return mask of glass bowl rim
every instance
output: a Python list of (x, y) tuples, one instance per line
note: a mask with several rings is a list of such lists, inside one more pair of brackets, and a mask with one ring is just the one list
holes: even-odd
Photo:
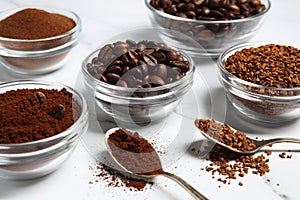
[(266, 1), (264, 5), (266, 6), (265, 10), (262, 11), (262, 12), (252, 16), (241, 19), (227, 20), (226, 21), (222, 20), (215, 20), (211, 21), (207, 20), (197, 20), (184, 18), (173, 15), (166, 13), (160, 11), (151, 6), (150, 3), (151, 0), (144, 0), (145, 3), (151, 12), (162, 17), (178, 21), (194, 23), (207, 24), (216, 24), (214, 23), (223, 24), (238, 23), (250, 21), (254, 19), (258, 18), (265, 15), (267, 13), (268, 13), (271, 7), (271, 1), (269, 0), (263, 0)]

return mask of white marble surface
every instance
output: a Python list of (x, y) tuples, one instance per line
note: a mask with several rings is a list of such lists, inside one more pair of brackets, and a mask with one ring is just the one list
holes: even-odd
[[(0, 180), (0, 199), (24, 200), (47, 199), (146, 199), (190, 199), (189, 195), (174, 183), (164, 178), (157, 178), (153, 187), (140, 192), (125, 191), (121, 188), (115, 188), (107, 187), (105, 182), (88, 184), (94, 178), (90, 168), (95, 167), (94, 146), (87, 135), (81, 141), (74, 153), (59, 170), (45, 177), (36, 180), (22, 181)], [(151, 26), (143, 0), (136, 0), (125, 1), (117, 0), (89, 0), (83, 1), (61, 0), (43, 1), (25, 0), (1, 0), (0, 5), (1, 10), (12, 8), (23, 5), (42, 5), (66, 8), (74, 11), (81, 17), (83, 25), (83, 33), (80, 43), (74, 50), (68, 63), (61, 69), (50, 74), (37, 77), (31, 77), (32, 79), (57, 81), (73, 87), (78, 87), (81, 83), (78, 77), (83, 59), (92, 51), (109, 38), (124, 31)], [(275, 146), (271, 149), (293, 149), (292, 159), (282, 159), (277, 156), (280, 152), (274, 152), (270, 157), (270, 172), (261, 177), (250, 174), (242, 179), (232, 180), (230, 185), (225, 185), (212, 178), (210, 174), (199, 169), (207, 165), (207, 161), (186, 151), (167, 166), (166, 170), (176, 173), (185, 179), (211, 199), (254, 199), (277, 200), (284, 199), (288, 200), (300, 198), (299, 182), (300, 176), (298, 171), (300, 163), (300, 146), (288, 144)], [(258, 126), (241, 119), (231, 112), (231, 107), (227, 105), (221, 86), (216, 77), (216, 65), (212, 60), (202, 61), (197, 64), (197, 75), (207, 84), (207, 88), (203, 87), (194, 90), (195, 98), (198, 102), (199, 113), (187, 113), (190, 120), (197, 116), (204, 117), (211, 116), (217, 119), (226, 121), (249, 134), (250, 136), (264, 138), (276, 136), (289, 136), (300, 137), (299, 129), (300, 125), (299, 120), (275, 128)], [(300, 1), (294, 0), (285, 0), (283, 1), (272, 1), (271, 10), (263, 26), (253, 41), (271, 41), (275, 43), (290, 44), (300, 48), (300, 14), (299, 10)], [(24, 78), (6, 72), (0, 68), (0, 82), (15, 80)], [(199, 134), (196, 137), (186, 141), (194, 144), (202, 138)], [(171, 121), (167, 121), (163, 127), (173, 131)], [(192, 110), (188, 101), (181, 109)], [(208, 93), (212, 96), (210, 100), (206, 101)], [(243, 182), (244, 186), (238, 186), (239, 181)], [(92, 139), (98, 136), (92, 133)], [(103, 135), (99, 135), (100, 140)]]

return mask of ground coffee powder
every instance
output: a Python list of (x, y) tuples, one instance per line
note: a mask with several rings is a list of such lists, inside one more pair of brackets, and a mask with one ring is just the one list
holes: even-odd
[(138, 133), (133, 133), (123, 128), (117, 130), (110, 135), (108, 139), (108, 145), (110, 146), (111, 152), (115, 159), (124, 167), (129, 171), (135, 173), (133, 174), (150, 175), (160, 174), (164, 172), (163, 171), (159, 157), (155, 150), (149, 142), (145, 139), (139, 136)]
[(74, 21), (68, 17), (58, 14), (54, 13), (50, 13), (43, 10), (32, 8), (28, 8), (17, 12), (10, 16), (0, 21), (0, 36), (2, 37), (18, 39), (39, 39), (51, 37), (59, 35), (68, 31), (72, 29), (76, 25)]
[(71, 126), (79, 117), (81, 110), (80, 106), (72, 98), (72, 94), (65, 89), (60, 90), (52, 89), (25, 89), (11, 90), (4, 93), (0, 94), (0, 144), (8, 144), (30, 142), (50, 137), (62, 132)]

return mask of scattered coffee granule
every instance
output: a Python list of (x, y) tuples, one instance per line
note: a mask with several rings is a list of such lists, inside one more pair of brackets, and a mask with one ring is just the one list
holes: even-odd
[(73, 100), (72, 93), (68, 92), (65, 88), (60, 90), (52, 89), (45, 89), (41, 88), (39, 89), (25, 89), (11, 90), (0, 94), (0, 144), (12, 144), (36, 141), (53, 136), (62, 132), (71, 126), (80, 117), (81, 109), (77, 102)]
[[(256, 84), (270, 87), (283, 88), (293, 88), (300, 87), (300, 70), (299, 66), (300, 60), (300, 50), (295, 47), (275, 44), (261, 45), (263, 46), (246, 48), (236, 52), (232, 55), (228, 57), (224, 64), (224, 68), (229, 72), (239, 78), (246, 81)], [(260, 92), (264, 93), (263, 88)]]
[(279, 157), (282, 158), (292, 158), (292, 154), (288, 155), (284, 152), (283, 151), (280, 155), (279, 153)]
[(97, 163), (97, 165), (95, 169), (91, 167), (90, 168), (92, 171), (93, 176), (94, 180), (90, 181), (89, 184), (94, 184), (92, 183), (103, 181), (107, 182), (107, 186), (110, 187), (117, 188), (121, 187), (122, 188), (127, 189), (130, 191), (143, 191), (145, 188), (153, 186), (153, 182), (147, 181), (143, 179), (138, 179), (128, 176), (121, 172), (105, 164), (101, 163)]
[(272, 151), (271, 150), (267, 150), (264, 152), (268, 155), (271, 155), (272, 153)]
[[(212, 142), (213, 147), (209, 152), (208, 159), (212, 162), (206, 166), (205, 169), (207, 172), (211, 172), (213, 176), (217, 173), (225, 177), (226, 178), (218, 178), (217, 180), (225, 184), (230, 182), (225, 180), (232, 179), (236, 179), (237, 176), (242, 177), (249, 173), (249, 169), (251, 169), (253, 174), (256, 174), (261, 176), (270, 171), (268, 164), (269, 160), (263, 154), (256, 156), (251, 155), (247, 155), (236, 153), (224, 148), (219, 145), (214, 145)], [(223, 137), (227, 139), (233, 137), (225, 137), (226, 134), (232, 135), (233, 134), (228, 125), (221, 126), (220, 124), (213, 120), (196, 120), (195, 125), (201, 130), (205, 132), (211, 132), (215, 136), (219, 136)], [(247, 139), (245, 136), (231, 140), (231, 141)], [(244, 144), (252, 144), (250, 143), (245, 143), (241, 141), (243, 145)], [(246, 149), (249, 147), (245, 146), (244, 148)]]
[(250, 151), (256, 148), (256, 146), (254, 142), (250, 139), (243, 133), (237, 130), (237, 131), (232, 130), (229, 125), (219, 123), (212, 119), (213, 120), (207, 120), (199, 119), (195, 121), (195, 123), (196, 127), (200, 129), (200, 130), (208, 135), (213, 138), (226, 145), (241, 151)]
[(286, 158), (286, 153), (285, 152), (281, 152), (283, 153), (279, 154), (279, 157), (282, 158)]

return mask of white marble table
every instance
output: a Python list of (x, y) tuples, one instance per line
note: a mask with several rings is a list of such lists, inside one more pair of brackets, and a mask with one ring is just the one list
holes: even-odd
[[(107, 187), (105, 182), (88, 183), (93, 180), (93, 174), (90, 168), (96, 166), (93, 151), (93, 142), (89, 142), (89, 136), (82, 138), (74, 153), (59, 170), (45, 177), (34, 180), (24, 181), (0, 180), (0, 199), (26, 200), (57, 199), (119, 199), (190, 199), (189, 195), (173, 182), (163, 178), (157, 178), (154, 185), (149, 189), (139, 192), (124, 191), (123, 188), (115, 188)], [(1, 10), (23, 5), (42, 5), (66, 8), (74, 11), (82, 18), (83, 28), (83, 34), (80, 43), (74, 50), (68, 63), (61, 69), (50, 74), (34, 77), (32, 79), (57, 81), (73, 87), (78, 87), (81, 81), (78, 77), (83, 59), (92, 51), (109, 38), (124, 31), (151, 26), (143, 0), (132, 0), (128, 1), (114, 0), (107, 1), (101, 0), (74, 1), (70, 0), (35, 1), (31, 0), (1, 0), (0, 5)], [(241, 179), (231, 181), (231, 185), (225, 185), (212, 178), (210, 174), (200, 169), (209, 163), (200, 157), (192, 155), (189, 151), (185, 151), (182, 155), (166, 166), (166, 170), (176, 173), (185, 179), (211, 199), (254, 199), (277, 200), (284, 199), (288, 200), (300, 198), (299, 182), (300, 178), (299, 168), (300, 164), (300, 145), (275, 145), (272, 149), (292, 149), (292, 159), (282, 159), (278, 156), (280, 152), (274, 152), (270, 157), (270, 172), (263, 176), (249, 175)], [(202, 93), (197, 96), (197, 89), (194, 91), (199, 104), (199, 113), (188, 113), (190, 120), (194, 117), (211, 117), (228, 122), (252, 136), (257, 136), (264, 138), (275, 136), (289, 136), (300, 137), (300, 121), (298, 120), (275, 128), (258, 126), (237, 117), (226, 103), (225, 97), (216, 75), (216, 64), (211, 60), (201, 61), (197, 66), (197, 76), (207, 84), (207, 88), (200, 88), (212, 96), (207, 101)], [(272, 1), (272, 6), (263, 26), (253, 41), (270, 41), (275, 43), (290, 44), (300, 48), (300, 14), (299, 10), (300, 2), (296, 0), (286, 0), (284, 1)], [(15, 76), (0, 69), (0, 82), (21, 79), (25, 77)], [(197, 134), (189, 142), (194, 144), (203, 138)], [(169, 121), (163, 125), (167, 127), (172, 126)], [(245, 186), (238, 186), (239, 181), (243, 182)], [(104, 136), (99, 133), (99, 141)], [(192, 108), (187, 105), (187, 110)]]

